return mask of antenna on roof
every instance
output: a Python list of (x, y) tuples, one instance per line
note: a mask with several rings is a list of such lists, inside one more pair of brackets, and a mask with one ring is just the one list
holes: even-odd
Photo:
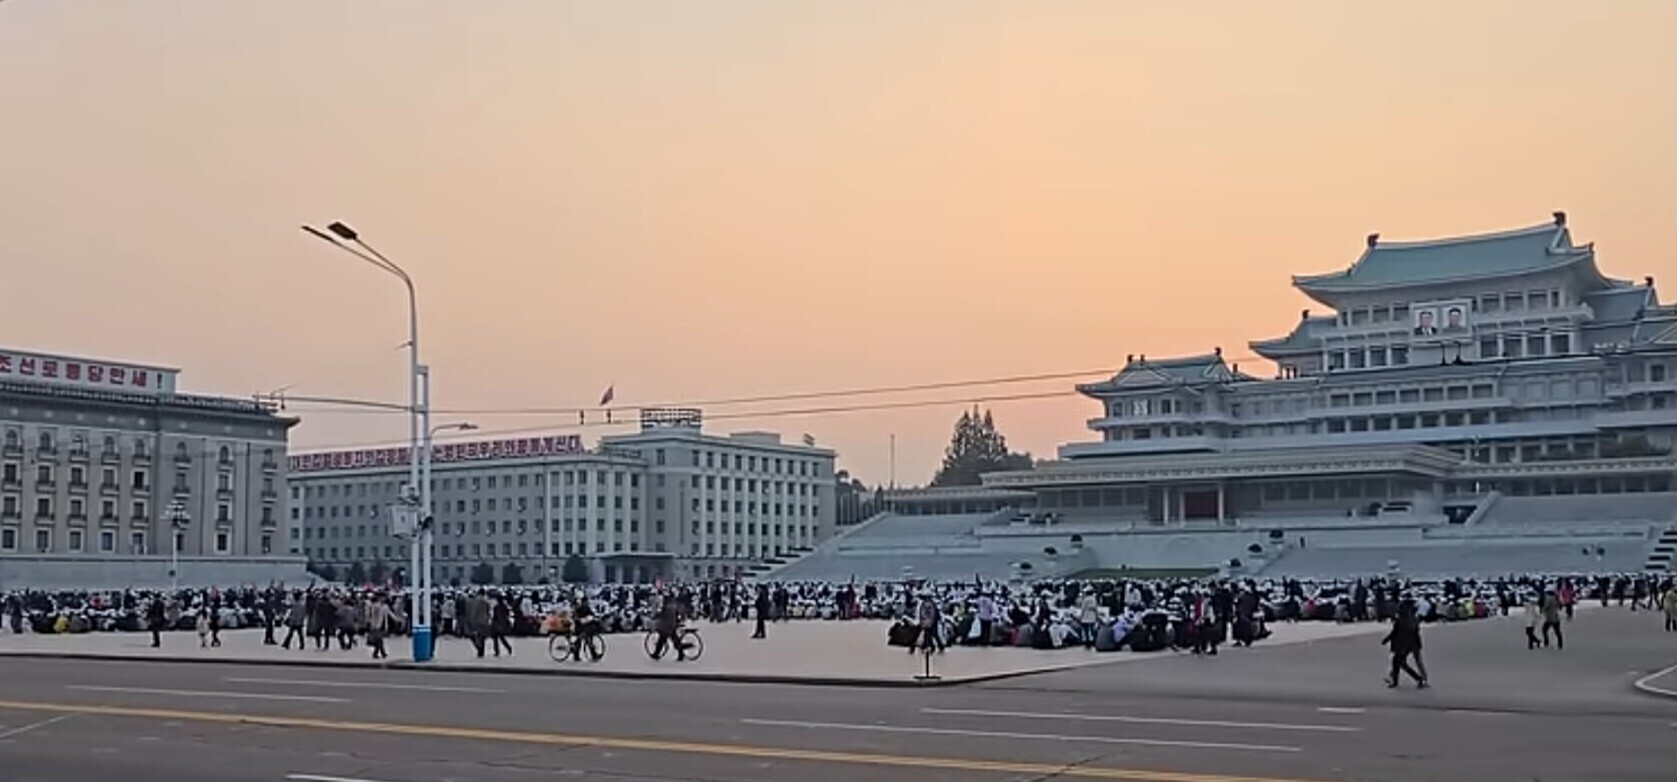
[(1566, 213), (1563, 211), (1556, 211), (1552, 213), (1554, 220), (1554, 224), (1558, 227), (1562, 227), (1566, 226)]
[(1377, 244), (1380, 234), (1378, 233), (1369, 233), (1366, 240), (1368, 248), (1374, 248)]
[(1654, 286), (1654, 282), (1655, 278), (1651, 275), (1644, 277), (1645, 286), (1650, 288)]
[(1214, 355), (1218, 357), (1222, 357), (1222, 351), (1220, 346), (1216, 346), (1214, 349)]
[(1301, 320), (1308, 320), (1310, 316), (1310, 311), (1307, 307), (1301, 311)]

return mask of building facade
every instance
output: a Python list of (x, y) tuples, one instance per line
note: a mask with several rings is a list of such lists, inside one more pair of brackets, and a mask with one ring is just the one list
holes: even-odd
[[(175, 389), (179, 370), (0, 349), (0, 572), (0, 583), (78, 586), (147, 586), (172, 582), (167, 561), (178, 553), (181, 582), (234, 583), (302, 575), (300, 561), (288, 557), (285, 493), (287, 432), (296, 422), (251, 401), (180, 393)], [(182, 503), (184, 522), (178, 530), (166, 511), (172, 502)]]
[(1434, 241), (1387, 243), (1372, 235), (1357, 262), (1341, 272), (1293, 278), (1295, 287), (1331, 312), (1304, 312), (1291, 334), (1249, 345), (1278, 368), (1273, 378), (1260, 379), (1225, 361), (1219, 349), (1206, 355), (1160, 360), (1131, 356), (1117, 376), (1078, 388), (1101, 407), (1088, 423), (1098, 440), (1064, 445), (1058, 462), (1036, 470), (984, 476), (988, 488), (1032, 491), (1034, 512), (1161, 524), (1320, 515), (1440, 514), (1459, 522), (1488, 494), (1523, 496), (1671, 492), (1677, 465), (1677, 307), (1660, 303), (1651, 277), (1634, 282), (1607, 277), (1598, 269), (1593, 245), (1574, 245), (1563, 213), (1548, 223), (1507, 232)]
[[(642, 584), (659, 579), (702, 579), (738, 576), (767, 559), (814, 545), (834, 530), (834, 453), (811, 443), (785, 444), (775, 433), (706, 434), (698, 410), (647, 410), (634, 434), (605, 437), (590, 451), (576, 435), (440, 445), (433, 451), (434, 575), (439, 583), (558, 581), (573, 555), (587, 562), (591, 579)], [(337, 576), (404, 571), (409, 543), (391, 535), (389, 512), (408, 478), (406, 449), (394, 450), (306, 454), (292, 458), (290, 487), (293, 521), (301, 526), (300, 552), (318, 566), (330, 566)]]

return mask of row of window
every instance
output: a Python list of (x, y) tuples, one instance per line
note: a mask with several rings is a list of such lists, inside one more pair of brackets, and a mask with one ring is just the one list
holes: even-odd
[[(13, 494), (0, 495), (0, 518), (16, 519), (21, 517), (21, 498)], [(52, 519), (56, 517), (54, 497), (48, 496), (35, 497), (35, 519)], [(70, 497), (67, 504), (69, 518), (73, 520), (87, 518), (87, 501), (80, 497)], [(234, 519), (234, 509), (230, 503), (217, 503), (214, 520), (218, 523), (232, 523)], [(109, 520), (117, 519), (117, 500), (101, 499), (99, 518)], [(131, 519), (149, 519), (147, 515), (148, 503), (143, 500), (133, 500), (130, 506)], [(274, 523), (273, 508), (263, 506), (260, 518), (265, 525)]]
[[(56, 464), (37, 464), (35, 481), (39, 488), (56, 488)], [(21, 482), (22, 465), (16, 462), (6, 462), (0, 465), (0, 485), (15, 485)], [(69, 474), (68, 485), (73, 487), (87, 487), (87, 469), (80, 465), (71, 465), (68, 470)], [(116, 468), (106, 467), (101, 469), (101, 487), (111, 489), (119, 488)], [(176, 471), (174, 488), (177, 493), (189, 493), (192, 486), (187, 471)], [(220, 492), (234, 492), (233, 475), (229, 472), (219, 472), (217, 476), (216, 489)], [(148, 486), (148, 472), (144, 470), (133, 470), (130, 487), (135, 490), (146, 490)], [(262, 480), (262, 496), (270, 498), (277, 497), (273, 478), (265, 476)]]
[[(33, 530), (33, 545), (31, 553), (87, 553), (87, 531), (79, 529), (69, 529), (65, 536), (66, 545), (63, 552), (54, 549), (55, 530), (38, 527)], [(117, 553), (117, 532), (113, 530), (99, 530), (95, 538), (96, 553), (111, 554)], [(19, 529), (12, 527), (0, 528), (0, 552), (19, 552), (21, 536)], [(213, 553), (220, 555), (230, 554), (232, 550), (232, 534), (226, 531), (218, 531), (213, 537)], [(147, 554), (145, 531), (132, 531), (129, 540), (129, 551), (135, 554)], [(272, 553), (272, 535), (265, 534), (260, 537), (260, 552), (265, 555)], [(177, 550), (185, 550), (186, 540), (183, 534), (177, 533), (174, 543)]]
[[(1533, 290), (1491, 293), (1468, 297), (1470, 312), (1481, 313), (1537, 311), (1561, 308), (1566, 298), (1564, 291), (1557, 289), (1531, 289)], [(1392, 323), (1407, 326), (1410, 320), (1411, 304), (1399, 303), (1346, 309), (1338, 312), (1336, 319), (1340, 326), (1359, 326), (1371, 324)]]
[[(58, 443), (53, 429), (40, 429), (37, 435), (37, 449), (46, 452), (54, 452)], [(84, 432), (76, 432), (71, 435), (69, 450), (72, 454), (88, 454), (89, 435)], [(3, 447), (8, 451), (19, 450), (22, 446), (22, 431), (17, 428), (7, 428), (4, 433)], [(134, 438), (132, 452), (135, 456), (143, 458), (150, 455), (149, 441), (145, 438)], [(102, 454), (121, 454), (116, 436), (105, 435), (102, 442)], [(216, 454), (219, 462), (230, 465), (233, 461), (233, 448), (224, 444), (218, 447)], [(278, 467), (274, 448), (265, 448), (262, 453), (264, 466), (270, 468)], [(176, 442), (175, 457), (183, 459), (192, 459), (192, 452), (186, 442)]]

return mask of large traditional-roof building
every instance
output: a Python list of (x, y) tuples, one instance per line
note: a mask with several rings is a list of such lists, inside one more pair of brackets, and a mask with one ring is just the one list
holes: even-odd
[[(1058, 461), (1032, 470), (986, 474), (979, 490), (891, 494), (889, 504), (900, 515), (987, 511), (1004, 514), (974, 528), (968, 542), (990, 551), (1035, 527), (1040, 534), (1069, 534), (1101, 564), (1217, 564), (1294, 538), (1282, 529), (1320, 528), (1323, 542), (1357, 539), (1360, 545), (1437, 544), (1467, 536), (1579, 535), (1578, 523), (1543, 530), (1519, 523), (1541, 517), (1553, 522), (1624, 522), (1600, 544), (1565, 540), (1547, 555), (1525, 552), (1525, 563), (1597, 551), (1595, 568), (1642, 564), (1663, 569), (1677, 551), (1677, 457), (1677, 307), (1660, 303), (1652, 277), (1626, 281), (1601, 272), (1593, 244), (1575, 244), (1563, 212), (1547, 223), (1498, 233), (1424, 241), (1388, 242), (1370, 234), (1358, 259), (1342, 271), (1294, 277), (1293, 286), (1328, 310), (1304, 312), (1288, 335), (1250, 342), (1250, 349), (1276, 365), (1272, 377), (1260, 378), (1226, 360), (1221, 351), (1164, 360), (1132, 355), (1115, 376), (1077, 389), (1100, 406), (1088, 425), (1095, 439), (1062, 445)], [(860, 550), (864, 530), (837, 544)], [(1102, 548), (1095, 536), (1121, 536)]]

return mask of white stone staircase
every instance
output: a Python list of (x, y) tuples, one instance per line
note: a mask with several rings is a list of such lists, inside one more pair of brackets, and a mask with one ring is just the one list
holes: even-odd
[(1662, 573), (1677, 572), (1677, 525), (1665, 529), (1659, 534), (1654, 547), (1648, 556), (1644, 570), (1649, 573)]

